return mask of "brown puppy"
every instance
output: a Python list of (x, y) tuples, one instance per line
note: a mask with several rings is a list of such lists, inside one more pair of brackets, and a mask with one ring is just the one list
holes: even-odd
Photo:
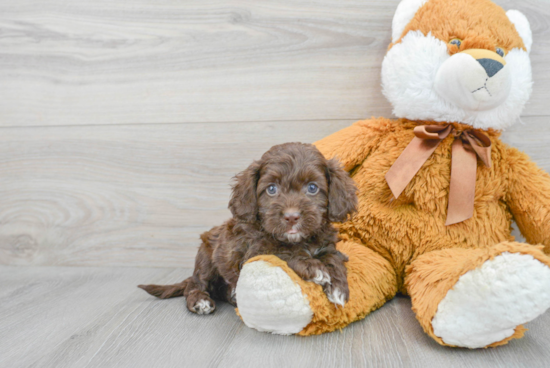
[(329, 301), (343, 306), (349, 298), (345, 255), (336, 250), (335, 245), (338, 240), (337, 232), (331, 223), (345, 220), (347, 216), (356, 210), (357, 200), (354, 182), (336, 160), (326, 160), (312, 144), (288, 143), (273, 147), (263, 155), (260, 161), (255, 161), (244, 171), (237, 175), (229, 205), (233, 218), (201, 235), (202, 243), (197, 254), (193, 276), (176, 285), (138, 285), (149, 293), (160, 298), (183, 296), (187, 297), (187, 307), (193, 313), (208, 314), (214, 311), (215, 304), (211, 297), (229, 302), (236, 306), (235, 290), (241, 267), (249, 259), (260, 254), (273, 254), (285, 261), (302, 278), (322, 285)]

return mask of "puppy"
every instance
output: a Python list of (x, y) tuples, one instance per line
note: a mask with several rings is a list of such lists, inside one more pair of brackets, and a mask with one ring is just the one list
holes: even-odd
[(229, 205), (233, 217), (222, 225), (215, 227), (201, 235), (202, 243), (197, 254), (193, 275), (179, 284), (171, 285), (138, 285), (150, 294), (163, 299), (179, 296), (187, 297), (187, 308), (192, 312), (200, 314), (210, 314), (216, 309), (213, 299), (224, 300), (236, 305), (235, 290), (241, 267), (246, 261), (255, 256), (269, 254), (278, 256), (304, 280), (312, 281), (322, 286), (329, 300), (334, 303), (342, 306), (349, 300), (349, 293), (345, 263), (348, 259), (345, 255), (336, 250), (335, 245), (339, 240), (336, 229), (330, 223), (344, 221), (357, 207), (356, 188), (353, 181), (336, 160), (327, 160), (312, 144), (288, 143), (273, 147), (244, 171), (237, 175)]

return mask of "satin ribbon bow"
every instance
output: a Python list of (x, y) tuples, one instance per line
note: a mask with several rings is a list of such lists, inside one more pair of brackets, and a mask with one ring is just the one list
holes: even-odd
[(415, 136), (386, 174), (385, 178), (393, 194), (397, 198), (435, 150), (441, 141), (451, 134), (455, 135), (455, 140), (452, 145), (452, 155), (451, 174), (447, 217), (445, 225), (452, 225), (467, 220), (473, 216), (477, 163), (477, 155), (487, 167), (491, 167), (491, 141), (487, 136), (478, 130), (457, 131), (452, 125), (423, 125), (415, 127), (414, 132)]

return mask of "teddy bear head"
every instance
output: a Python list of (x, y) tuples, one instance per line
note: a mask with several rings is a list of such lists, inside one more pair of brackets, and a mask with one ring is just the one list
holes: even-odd
[(392, 104), (397, 117), (415, 120), (464, 123), (480, 129), (504, 129), (517, 121), (531, 93), (532, 81), (529, 53), (532, 45), (532, 36), (529, 23), (525, 16), (517, 10), (506, 11), (489, 0), (402, 0), (397, 9), (392, 23), (392, 42), (382, 64), (382, 91)]

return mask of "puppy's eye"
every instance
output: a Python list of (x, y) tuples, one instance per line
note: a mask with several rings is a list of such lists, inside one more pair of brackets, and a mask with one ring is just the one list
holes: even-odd
[(318, 186), (316, 184), (312, 183), (309, 183), (307, 187), (307, 193), (310, 194), (317, 194), (319, 190)]
[(505, 53), (503, 49), (499, 47), (496, 48), (496, 53), (502, 57), (504, 57)]
[(277, 186), (275, 184), (271, 184), (267, 187), (266, 192), (267, 194), (271, 196), (274, 196), (277, 192)]
[(454, 45), (456, 45), (459, 49), (461, 45), (461, 40), (457, 38), (453, 39), (449, 42), (449, 44)]

